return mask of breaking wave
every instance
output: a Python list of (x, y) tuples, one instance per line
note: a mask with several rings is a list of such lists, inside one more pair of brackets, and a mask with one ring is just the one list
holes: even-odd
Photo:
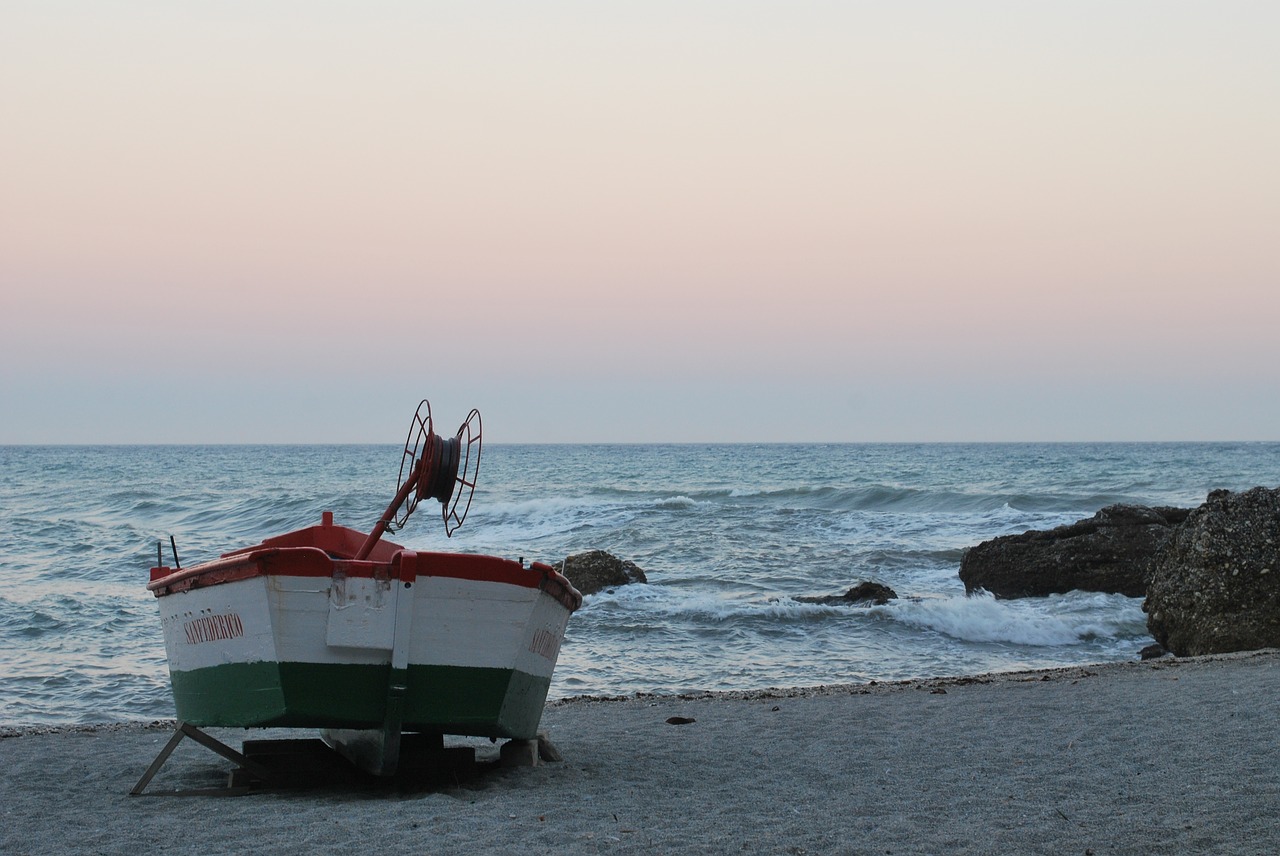
[(937, 632), (958, 640), (972, 642), (996, 642), (1039, 647), (1073, 646), (1090, 641), (1139, 637), (1145, 634), (1145, 617), (1141, 609), (1141, 600), (1120, 595), (1097, 595), (1077, 592), (1040, 598), (999, 600), (984, 591), (973, 595), (944, 598), (922, 598), (880, 608), (895, 620), (910, 626)]

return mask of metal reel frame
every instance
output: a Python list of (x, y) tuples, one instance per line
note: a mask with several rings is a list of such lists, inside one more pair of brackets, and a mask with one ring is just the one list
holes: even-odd
[(469, 511), (477, 482), (482, 448), (482, 421), (478, 409), (472, 408), (453, 439), (458, 457), (458, 467), (451, 499), (442, 502), (442, 516), (447, 538), (451, 536), (463, 523)]
[[(397, 479), (397, 494), (403, 489), (407, 480), (416, 478), (418, 489), (414, 490), (393, 520), (388, 523), (388, 529), (392, 532), (403, 527), (423, 496), (422, 486), (429, 477), (428, 470), (433, 470), (436, 456), (436, 441), (430, 403), (425, 398), (420, 403), (415, 413), (406, 437), (400, 470)], [(421, 472), (418, 471), (418, 461), (422, 461)]]

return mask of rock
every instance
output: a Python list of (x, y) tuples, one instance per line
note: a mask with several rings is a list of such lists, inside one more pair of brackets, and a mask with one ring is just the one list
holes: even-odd
[(890, 600), (898, 597), (895, 591), (889, 587), (881, 584), (869, 581), (863, 581), (851, 588), (843, 595), (821, 596), (799, 596), (794, 599), (800, 602), (828, 605), (884, 605)]
[(539, 762), (539, 740), (513, 739), (505, 742), (500, 748), (500, 755), (499, 762), (502, 767), (537, 767)]
[(1147, 627), (1158, 643), (1180, 657), (1280, 647), (1280, 490), (1257, 487), (1242, 493), (1214, 490), (1203, 505), (1193, 511), (1153, 563), (1153, 573), (1144, 608), (1148, 615)]
[(559, 750), (554, 746), (545, 733), (539, 733), (537, 736), (538, 756), (540, 761), (554, 763), (558, 763), (563, 761), (563, 757)]
[(621, 559), (605, 551), (595, 550), (572, 555), (553, 566), (566, 576), (578, 591), (584, 595), (592, 594), (604, 589), (636, 582), (645, 583), (647, 578), (643, 570), (632, 562)]
[(969, 594), (981, 588), (1000, 598), (1039, 596), (1076, 590), (1118, 593), (1133, 597), (1144, 596), (1151, 576), (1153, 558), (1171, 540), (1174, 528), (1190, 514), (1188, 509), (1160, 508), (1118, 504), (1103, 508), (1090, 518), (1045, 531), (1035, 530), (1016, 535), (998, 537), (967, 550), (961, 561), (959, 575)]
[(1169, 655), (1170, 652), (1165, 649), (1161, 644), (1151, 644), (1141, 649), (1139, 655), (1141, 660), (1145, 660), (1158, 659)]

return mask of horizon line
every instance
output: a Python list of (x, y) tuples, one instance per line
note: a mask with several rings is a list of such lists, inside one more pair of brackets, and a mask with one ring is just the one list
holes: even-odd
[[(907, 445), (1190, 445), (1247, 445), (1280, 443), (1280, 439), (1192, 439), (1134, 440), (1130, 439), (1088, 440), (1021, 440), (679, 440), (640, 440), (536, 441), (496, 441), (485, 445), (506, 446), (766, 446)], [(51, 442), (0, 442), (0, 448), (36, 448), (205, 447), (240, 447), (263, 446), (291, 447), (350, 446), (397, 446), (401, 443), (381, 441), (309, 441), (146, 441), (100, 442), (61, 441)]]

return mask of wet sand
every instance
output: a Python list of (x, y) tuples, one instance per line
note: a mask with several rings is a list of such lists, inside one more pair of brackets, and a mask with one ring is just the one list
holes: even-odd
[[(467, 785), (425, 790), (335, 788), (229, 797), (163, 797), (163, 790), (224, 785), (232, 764), (186, 740), (149, 788), (156, 796), (127, 794), (171, 734), (172, 724), (131, 724), (65, 729), (0, 729), (0, 853), (538, 853), (1133, 853), (1274, 853), (1280, 843), (1280, 650), (1214, 657), (1153, 661), (1002, 675), (763, 692), (563, 701), (547, 707), (542, 727), (565, 760), (530, 768), (488, 769)], [(263, 733), (218, 728), (210, 732), (234, 747)], [(472, 741), (482, 762), (498, 753), (487, 741)]]

